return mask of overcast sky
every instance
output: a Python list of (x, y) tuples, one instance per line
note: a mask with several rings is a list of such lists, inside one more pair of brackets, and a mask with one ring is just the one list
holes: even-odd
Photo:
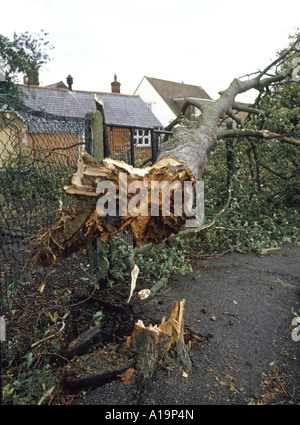
[(75, 81), (72, 89), (110, 92), (114, 74), (116, 74), (121, 85), (121, 93), (132, 95), (143, 77), (147, 76), (202, 86), (212, 98), (216, 98), (218, 91), (225, 89), (233, 79), (265, 67), (276, 55), (277, 50), (288, 45), (288, 34), (293, 34), (300, 25), (300, 0), (294, 0), (150, 0), (15, 0), (11, 2), (2, 2), (0, 33), (12, 39), (13, 32), (20, 33), (26, 31), (35, 33), (43, 29), (49, 33), (48, 39), (55, 49), (50, 52), (52, 59), (40, 74), (40, 85), (46, 85), (61, 81), (66, 82), (66, 78), (70, 73)]

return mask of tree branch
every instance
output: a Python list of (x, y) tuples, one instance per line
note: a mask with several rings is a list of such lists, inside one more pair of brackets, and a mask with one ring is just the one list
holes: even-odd
[(264, 74), (265, 76), (269, 70), (282, 61), (295, 49), (300, 40), (300, 38), (298, 38), (291, 46), (290, 48), (285, 51), (279, 56), (270, 64), (262, 71), (260, 73), (257, 78), (261, 78)]
[(298, 169), (293, 170), (292, 174), (289, 176), (285, 176), (279, 173), (274, 170), (271, 169), (271, 168), (264, 164), (259, 161), (260, 166), (264, 168), (271, 173), (282, 179), (286, 181), (288, 181), (295, 177), (300, 170), (300, 167), (296, 168)]
[(258, 115), (265, 115), (265, 111), (259, 109), (246, 105), (244, 105), (240, 103), (236, 102), (234, 102), (231, 109), (243, 112), (246, 112)]
[(284, 80), (292, 74), (292, 69), (288, 69), (283, 72), (273, 76), (262, 78), (271, 68), (280, 63), (291, 53), (295, 53), (296, 47), (300, 40), (299, 37), (291, 46), (291, 47), (284, 52), (278, 57), (266, 68), (255, 77), (247, 80), (234, 79), (225, 91), (220, 92), (220, 98), (213, 104), (213, 110), (209, 109), (207, 114), (203, 112), (202, 122), (213, 131), (216, 129), (220, 118), (227, 114), (234, 105), (236, 96), (251, 89), (255, 89), (261, 91), (266, 87), (270, 86), (270, 85)]
[(290, 144), (297, 146), (300, 146), (300, 140), (290, 138), (285, 135), (281, 135), (273, 132), (269, 132), (268, 130), (261, 130), (243, 129), (239, 130), (221, 130), (217, 132), (217, 140), (228, 138), (252, 137), (269, 140), (272, 139), (276, 139), (282, 142)]
[(242, 126), (242, 120), (230, 109), (227, 113), (228, 116), (233, 120), (240, 126)]

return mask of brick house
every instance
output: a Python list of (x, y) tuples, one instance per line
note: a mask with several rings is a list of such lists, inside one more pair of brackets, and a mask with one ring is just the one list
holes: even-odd
[[(113, 157), (127, 161), (130, 147), (130, 137), (134, 136), (135, 150), (141, 153), (136, 155), (145, 158), (151, 154), (151, 142), (149, 129), (158, 129), (163, 126), (139, 95), (126, 95), (120, 93), (120, 85), (115, 74), (114, 80), (111, 84), (112, 92), (96, 92), (77, 90), (73, 90), (73, 80), (70, 74), (67, 78), (68, 87), (61, 81), (46, 87), (36, 86), (30, 86), (26, 83), (17, 85), (24, 106), (35, 111), (43, 111), (58, 118), (49, 121), (42, 118), (31, 119), (31, 124), (22, 119), (22, 112), (16, 113), (13, 119), (9, 121), (10, 130), (2, 131), (2, 138), (6, 144), (14, 144), (13, 139), (18, 141), (18, 149), (26, 148), (33, 151), (37, 145), (39, 150), (49, 151), (52, 146), (61, 146), (62, 151), (57, 150), (56, 153), (62, 155), (63, 149), (68, 146), (72, 146), (77, 143), (79, 147), (84, 141), (84, 133), (76, 125), (76, 121), (83, 121), (87, 113), (97, 110), (94, 95), (103, 102), (104, 106), (105, 121), (110, 149)], [(67, 130), (59, 130), (60, 124), (65, 117), (69, 122)], [(2, 162), (7, 155), (5, 147), (1, 153)]]

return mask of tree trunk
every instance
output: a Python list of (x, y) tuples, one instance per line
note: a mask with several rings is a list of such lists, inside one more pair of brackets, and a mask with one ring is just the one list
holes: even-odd
[(132, 336), (126, 341), (135, 355), (136, 363), (136, 367), (140, 374), (146, 378), (152, 377), (159, 364), (164, 361), (168, 353), (172, 352), (175, 356), (175, 359), (178, 367), (182, 368), (187, 372), (191, 370), (191, 362), (185, 346), (183, 336), (184, 320), (183, 320), (185, 305), (185, 299), (181, 301), (175, 301), (172, 306), (170, 312), (167, 322), (164, 317), (159, 326), (146, 326), (139, 320), (135, 325)]

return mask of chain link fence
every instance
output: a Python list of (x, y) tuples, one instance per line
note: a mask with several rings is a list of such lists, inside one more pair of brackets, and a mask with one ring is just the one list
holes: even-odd
[[(0, 292), (1, 384), (7, 377), (9, 368), (12, 364), (17, 365), (20, 360), (20, 354), (25, 348), (25, 343), (20, 330), (15, 328), (16, 317), (21, 302), (28, 303), (28, 294), (24, 289), (24, 285), (30, 280), (29, 273), (33, 256), (32, 244), (49, 226), (53, 225), (58, 217), (61, 205), (68, 202), (63, 188), (76, 168), (77, 161), (84, 146), (86, 129), (89, 124), (87, 120), (72, 120), (29, 109), (17, 99), (5, 94), (0, 94), (0, 256)], [(45, 271), (40, 270), (35, 276), (37, 289), (38, 282), (42, 281)], [(19, 295), (17, 302), (16, 297), (17, 291)]]
[[(24, 267), (18, 267), (25, 264), (25, 254), (21, 248), (26, 245), (31, 238), (36, 238), (46, 228), (54, 223), (59, 212), (59, 205), (67, 200), (62, 188), (76, 168), (77, 160), (85, 143), (85, 129), (87, 125), (86, 120), (71, 120), (28, 109), (16, 100), (0, 94), (0, 236), (1, 240), (0, 247), (3, 262), (9, 262), (10, 266), (5, 268), (4, 275), (8, 282), (22, 277), (21, 273), (25, 271)], [(10, 278), (6, 278), (8, 273)]]

